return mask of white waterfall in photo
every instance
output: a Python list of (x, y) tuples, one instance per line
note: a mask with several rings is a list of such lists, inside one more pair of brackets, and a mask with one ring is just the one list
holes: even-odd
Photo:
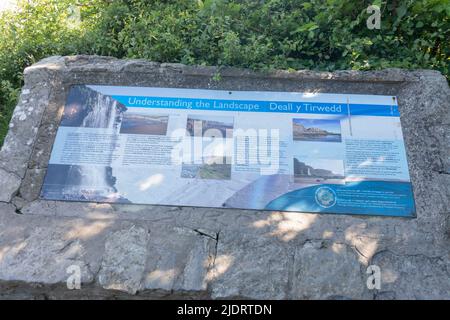
[[(87, 165), (81, 166), (71, 166), (67, 175), (67, 180), (71, 182), (62, 191), (64, 196), (70, 198), (75, 197), (81, 200), (87, 199), (94, 200), (105, 200), (117, 197), (117, 191), (114, 185), (114, 179), (112, 175), (112, 168), (103, 166)], [(80, 127), (89, 128), (98, 128), (105, 129), (110, 134), (118, 135), (120, 130), (121, 114), (119, 111), (118, 102), (113, 99), (109, 96), (103, 95), (91, 90), (89, 99), (90, 105), (89, 104), (90, 111), (83, 120)]]

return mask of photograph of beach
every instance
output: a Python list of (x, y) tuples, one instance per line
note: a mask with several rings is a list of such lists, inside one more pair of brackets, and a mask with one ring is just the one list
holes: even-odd
[(124, 113), (120, 130), (120, 134), (134, 134), (157, 135), (166, 135), (167, 131), (169, 116), (167, 115), (150, 114), (133, 111), (128, 111)]

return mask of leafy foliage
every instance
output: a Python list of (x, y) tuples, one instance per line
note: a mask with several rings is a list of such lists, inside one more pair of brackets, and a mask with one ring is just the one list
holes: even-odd
[[(390, 67), (413, 68), (429, 68), (438, 70), (448, 77), (450, 73), (449, 19), (450, 13), (450, 0), (362, 0), (358, 1), (346, 0), (139, 0), (20, 0), (18, 11), (0, 14), (0, 136), (4, 135), (22, 78), (22, 72), (24, 68), (46, 56), (86, 53), (133, 58), (144, 58), (157, 61), (191, 64), (246, 67), (256, 69), (303, 69), (330, 70), (343, 69), (366, 70)], [(377, 4), (381, 9), (381, 29), (368, 30), (366, 21), (370, 14), (365, 9), (371, 4)]]

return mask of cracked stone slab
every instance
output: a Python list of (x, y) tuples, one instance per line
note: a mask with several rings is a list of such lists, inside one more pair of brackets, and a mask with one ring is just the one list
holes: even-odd
[(325, 241), (315, 241), (313, 242), (308, 242), (303, 246), (296, 249), (293, 267), (294, 279), (292, 284), (291, 295), (292, 299), (359, 299), (364, 298), (368, 299), (372, 297), (366, 291), (365, 280), (362, 273), (363, 265), (359, 262), (357, 254), (346, 245), (337, 243), (329, 243)]
[(20, 192), (21, 198), (29, 202), (30, 202), (39, 198), (39, 196), (42, 184), (46, 171), (42, 169), (28, 169), (26, 174), (21, 185), (22, 185)]
[(8, 172), (0, 168), (0, 201), (5, 202), (10, 202), (15, 194), (16, 194), (21, 184), (21, 179), (16, 174)]
[(211, 282), (211, 293), (213, 298), (223, 298), (244, 297), (254, 299), (284, 299), (288, 298), (289, 275), (293, 251), (291, 247), (265, 236), (245, 235), (231, 232), (229, 233), (225, 232), (220, 235), (213, 269), (209, 273), (209, 278)]
[(99, 274), (99, 283), (106, 289), (111, 289), (125, 291), (134, 294), (142, 287), (142, 279), (144, 272), (147, 253), (147, 246), (149, 235), (149, 231), (141, 227), (132, 226), (130, 229), (116, 231), (108, 236), (106, 240), (104, 256)]
[[(17, 175), (22, 178), (25, 174), (38, 131), (43, 113), (49, 102), (49, 85), (43, 85), (42, 83), (40, 87), (36, 86), (31, 89), (26, 85), (20, 97), (19, 102), (14, 111), (9, 125), (9, 129), (0, 153), (0, 167)], [(48, 82), (54, 81), (48, 78), (45, 80)]]
[(159, 230), (151, 234), (151, 238), (148, 249), (147, 268), (144, 281), (144, 285), (146, 289), (154, 289), (190, 291), (206, 291), (207, 287), (207, 275), (212, 265), (215, 252), (216, 240), (208, 236), (189, 229), (177, 227), (171, 230)]
[(398, 254), (388, 251), (384, 251), (377, 254), (374, 258), (372, 263), (380, 267), (381, 275), (381, 288), (376, 297), (380, 299), (385, 299), (387, 294), (394, 299), (441, 299), (450, 300), (450, 262), (449, 255), (442, 257), (432, 257), (424, 255), (408, 255)]
[(70, 237), (71, 224), (64, 225), (63, 221), (52, 221), (46, 217), (38, 222), (33, 219), (29, 221), (24, 217), (13, 213), (14, 208), (9, 208), (4, 204), (0, 204), (0, 211), (9, 213), (0, 215), (0, 279), (8, 281), (23, 281), (33, 283), (65, 283), (70, 275), (66, 272), (68, 267), (74, 265), (79, 266), (81, 273), (81, 281), (85, 283), (93, 281), (93, 276), (86, 260), (86, 244), (79, 239)]
[(137, 226), (133, 221), (109, 219), (82, 219), (74, 217), (59, 217), (16, 214), (14, 205), (0, 202), (0, 281), (20, 281), (29, 283), (46, 285), (55, 284), (65, 284), (70, 274), (67, 268), (73, 265), (80, 267), (82, 285), (91, 284), (115, 292), (123, 292), (134, 295), (139, 291), (148, 291), (206, 293), (208, 272), (212, 266), (217, 241), (207, 234), (214, 234), (207, 230), (200, 232), (184, 227), (175, 227), (151, 222), (141, 223)]

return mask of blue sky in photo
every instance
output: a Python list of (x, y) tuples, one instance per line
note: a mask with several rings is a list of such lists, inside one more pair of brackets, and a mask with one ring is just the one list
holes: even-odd
[(314, 168), (315, 169), (323, 169), (331, 171), (335, 174), (344, 175), (344, 164), (342, 160), (319, 159), (314, 159), (308, 158), (297, 157), (298, 160), (305, 163), (305, 164)]
[(344, 159), (344, 147), (342, 143), (330, 143), (303, 141), (295, 141), (292, 146), (292, 151), (295, 156), (304, 158), (321, 159)]
[(341, 132), (340, 126), (340, 122), (339, 120), (331, 119), (302, 119), (294, 118), (293, 121), (294, 123), (301, 124), (307, 128), (316, 127), (314, 128), (319, 128), (325, 130), (329, 132), (340, 134)]

